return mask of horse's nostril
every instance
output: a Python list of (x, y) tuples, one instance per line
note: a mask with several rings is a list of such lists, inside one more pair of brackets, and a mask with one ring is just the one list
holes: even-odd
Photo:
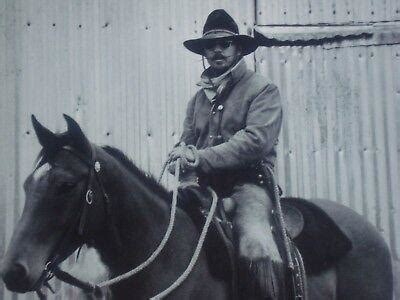
[(4, 270), (2, 274), (4, 282), (8, 285), (12, 285), (18, 282), (20, 282), (24, 280), (27, 275), (27, 269), (23, 264), (19, 263), (14, 263), (6, 270)]

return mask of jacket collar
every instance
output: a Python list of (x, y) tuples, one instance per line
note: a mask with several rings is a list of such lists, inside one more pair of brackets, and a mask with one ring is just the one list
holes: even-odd
[(233, 77), (232, 78), (235, 82), (239, 80), (245, 72), (247, 68), (246, 64), (243, 58), (241, 58), (234, 66), (229, 69), (224, 73), (217, 77), (211, 77), (207, 74), (210, 72), (210, 68), (205, 69), (201, 75), (201, 79), (199, 83), (196, 85), (202, 86), (201, 84), (204, 82), (208, 82), (211, 80), (215, 85), (229, 75)]
[(202, 87), (207, 97), (210, 101), (214, 100), (217, 94), (220, 94), (225, 87), (228, 83), (231, 85), (235, 84), (243, 76), (247, 69), (246, 63), (242, 57), (232, 68), (230, 68), (224, 73), (217, 77), (212, 78), (208, 75), (210, 68), (208, 68), (203, 72), (201, 76), (201, 80), (196, 84), (201, 87)]
[(235, 83), (241, 79), (245, 73), (247, 69), (246, 63), (243, 58), (231, 69), (231, 74), (233, 82), (234, 83)]

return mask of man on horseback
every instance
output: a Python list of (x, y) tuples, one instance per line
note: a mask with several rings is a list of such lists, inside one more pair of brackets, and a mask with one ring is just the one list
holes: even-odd
[(282, 111), (279, 92), (276, 86), (270, 83), (263, 77), (248, 69), (243, 57), (255, 51), (258, 45), (253, 37), (239, 34), (237, 24), (226, 11), (219, 9), (210, 13), (204, 26), (202, 38), (186, 40), (183, 45), (189, 50), (206, 58), (210, 66), (203, 72), (199, 83), (200, 89), (189, 102), (180, 143), (170, 153), (171, 164), (169, 169), (172, 173), (176, 159), (181, 158), (181, 167), (187, 174), (194, 167), (190, 164), (196, 155), (199, 159), (199, 163), (195, 170), (200, 184), (208, 185), (214, 188), (220, 197), (224, 197), (226, 207), (232, 214), (237, 255), (239, 260), (239, 285), (242, 295), (249, 299), (249, 294), (258, 299), (277, 299), (283, 268), (282, 260), (273, 237), (272, 228), (272, 216), (273, 202), (266, 188), (268, 179), (263, 170), (266, 165), (273, 169), (276, 158), (275, 147), (277, 143), (282, 121)]

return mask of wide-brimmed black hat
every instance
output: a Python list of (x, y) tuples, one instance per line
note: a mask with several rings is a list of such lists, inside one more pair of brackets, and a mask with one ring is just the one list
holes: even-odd
[(249, 54), (256, 50), (258, 44), (254, 38), (250, 36), (246, 35), (240, 35), (239, 32), (237, 23), (233, 19), (224, 9), (218, 9), (211, 12), (207, 18), (203, 30), (203, 35), (201, 38), (188, 40), (183, 43), (186, 48), (191, 51), (197, 54), (204, 55), (204, 44), (206, 40), (215, 39), (228, 38), (232, 39), (242, 46), (242, 54), (245, 55)]

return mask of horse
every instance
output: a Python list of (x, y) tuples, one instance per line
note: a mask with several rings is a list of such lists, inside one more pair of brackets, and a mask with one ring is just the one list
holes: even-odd
[[(0, 269), (1, 276), (8, 290), (20, 293), (35, 291), (45, 283), (45, 274), (50, 262), (56, 266), (84, 244), (97, 250), (111, 277), (127, 272), (147, 259), (156, 248), (164, 235), (169, 221), (172, 194), (141, 170), (118, 149), (108, 146), (98, 146), (90, 142), (76, 121), (64, 114), (68, 129), (65, 133), (55, 134), (41, 124), (32, 115), (32, 123), (42, 149), (38, 157), (36, 166), (24, 183), (26, 201), (22, 215), (15, 229)], [(307, 288), (309, 299), (392, 299), (393, 284), (390, 253), (386, 244), (374, 227), (353, 211), (335, 202), (312, 199), (302, 201), (306, 203), (311, 202), (333, 213), (331, 218), (351, 241), (351, 248), (341, 257), (332, 263), (308, 273)], [(157, 258), (145, 269), (131, 277), (110, 286), (113, 299), (149, 299), (172, 284), (184, 271), (190, 260), (199, 237), (199, 231), (192, 219), (184, 210), (177, 208), (175, 226), (167, 243)], [(216, 276), (207, 257), (206, 251), (201, 251), (196, 264), (187, 279), (169, 295), (166, 299), (233, 299), (229, 272), (223, 272), (226, 276)]]

